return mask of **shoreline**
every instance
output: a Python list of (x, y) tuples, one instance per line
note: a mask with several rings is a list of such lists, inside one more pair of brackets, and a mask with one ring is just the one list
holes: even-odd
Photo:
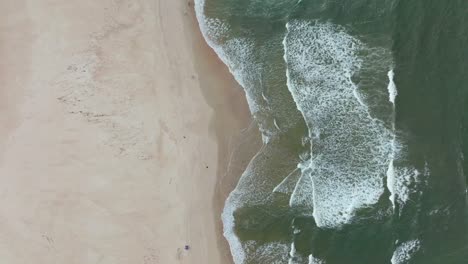
[[(215, 52), (208, 44), (204, 38), (194, 11), (192, 6), (192, 23), (195, 42), (196, 44), (194, 50), (196, 57), (195, 61), (200, 69), (210, 68), (205, 74), (201, 73), (200, 76), (208, 76), (212, 73), (216, 73), (211, 77), (218, 79), (220, 83), (226, 81), (230, 84), (220, 87), (213, 87), (206, 89), (206, 85), (201, 85), (202, 91), (207, 102), (214, 110), (212, 129), (215, 131), (218, 143), (218, 166), (217, 173), (218, 177), (213, 198), (214, 217), (217, 224), (217, 232), (219, 249), (222, 255), (222, 259), (221, 263), (225, 264), (234, 263), (228, 242), (223, 234), (223, 226), (221, 215), (224, 208), (224, 204), (229, 194), (236, 186), (245, 169), (250, 161), (259, 150), (262, 142), (260, 134), (252, 119), (245, 95), (244, 89), (236, 81), (226, 65), (224, 64)], [(235, 119), (237, 123), (234, 127), (228, 127), (234, 125), (228, 123), (229, 119)], [(225, 116), (229, 111), (236, 116), (226, 119)], [(209, 83), (209, 79), (204, 82)], [(204, 83), (203, 79), (200, 83)]]
[(0, 49), (0, 54), (9, 54), (7, 62), (0, 70), (9, 103), (0, 109), (0, 119), (9, 121), (8, 129), (0, 130), (0, 205), (5, 212), (0, 218), (0, 259), (12, 264), (66, 262), (72, 264), (92, 263), (111, 264), (144, 263), (233, 263), (227, 243), (222, 234), (221, 213), (226, 195), (235, 187), (245, 162), (242, 158), (232, 163), (231, 153), (243, 151), (246, 158), (255, 148), (240, 149), (236, 146), (244, 141), (245, 135), (255, 135), (255, 127), (245, 134), (240, 131), (252, 124), (244, 93), (227, 69), (205, 42), (200, 32), (193, 8), (187, 1), (118, 1), (98, 2), (86, 0), (75, 3), (63, 0), (38, 3), (31, 0), (11, 1), (0, 4), (0, 10), (6, 10), (5, 22), (0, 36), (11, 41)]

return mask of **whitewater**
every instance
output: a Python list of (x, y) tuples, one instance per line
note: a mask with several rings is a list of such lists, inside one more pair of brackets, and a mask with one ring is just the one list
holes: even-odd
[[(254, 240), (243, 241), (236, 232), (236, 213), (239, 209), (261, 206), (274, 200), (276, 196), (288, 198), (288, 207), (302, 217), (312, 217), (317, 228), (339, 230), (359, 220), (358, 211), (375, 206), (385, 193), (394, 211), (397, 203), (403, 206), (414, 191), (411, 186), (420, 181), (420, 172), (413, 168), (395, 165), (395, 161), (401, 158), (404, 149), (396, 134), (395, 119), (395, 104), (398, 92), (394, 79), (395, 75), (392, 53), (384, 47), (372, 47), (353, 35), (344, 27), (327, 21), (291, 19), (286, 23), (281, 45), (286, 88), (289, 92), (309, 132), (302, 139), (302, 145), (309, 150), (299, 154), (295, 168), (289, 170), (273, 182), (265, 182), (264, 168), (258, 164), (268, 164), (266, 153), (279, 151), (272, 146), (292, 125), (287, 122), (278, 122), (265, 89), (261, 69), (266, 67), (254, 59), (256, 52), (256, 43), (247, 37), (225, 38), (234, 30), (224, 19), (207, 17), (204, 12), (205, 0), (195, 0), (196, 15), (202, 32), (208, 44), (228, 67), (235, 78), (244, 89), (252, 116), (258, 124), (265, 145), (252, 160), (241, 177), (238, 184), (226, 200), (222, 216), (225, 237), (228, 241), (235, 263), (327, 263), (311, 254), (304, 256), (298, 254), (294, 241), (283, 241), (260, 243)], [(375, 95), (364, 89), (354, 80), (355, 76), (368, 74), (374, 65), (382, 65), (380, 70), (387, 78), (387, 82)], [(395, 255), (391, 259), (392, 263), (400, 263), (399, 259), (409, 258), (409, 245), (404, 244), (395, 249)], [(374, 114), (378, 104), (385, 104), (384, 109), (391, 109), (379, 116)], [(303, 231), (293, 226), (290, 233), (294, 238)]]

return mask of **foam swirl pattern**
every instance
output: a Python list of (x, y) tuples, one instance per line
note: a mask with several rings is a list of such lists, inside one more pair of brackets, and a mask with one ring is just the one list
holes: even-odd
[(288, 30), (284, 43), (285, 55), (288, 71), (288, 86), (309, 127), (312, 144), (312, 159), (309, 166), (304, 172), (312, 177), (314, 206), (314, 216), (318, 226), (327, 227), (337, 227), (350, 222), (356, 209), (375, 204), (384, 192), (383, 181), (388, 165), (391, 152), (392, 134), (381, 121), (371, 116), (357, 85), (352, 80), (352, 76), (358, 73), (363, 61), (358, 55), (358, 50), (366, 48), (363, 43), (350, 35), (342, 28), (329, 23), (296, 21), (290, 21), (287, 25)]

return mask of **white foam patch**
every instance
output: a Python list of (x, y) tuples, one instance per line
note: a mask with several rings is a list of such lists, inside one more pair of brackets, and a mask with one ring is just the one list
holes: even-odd
[(311, 254), (310, 256), (309, 254), (309, 259), (308, 264), (325, 264), (325, 261), (321, 260), (317, 258), (316, 258)]
[[(195, 0), (195, 10), (200, 29), (208, 45), (212, 48), (227, 67), (236, 80), (244, 89), (249, 107), (250, 111), (254, 117), (262, 110), (261, 102), (265, 101), (262, 96), (262, 91), (254, 91), (255, 83), (259, 78), (255, 74), (261, 67), (252, 60), (254, 49), (253, 42), (246, 38), (232, 38), (227, 37), (231, 30), (228, 24), (217, 18), (211, 18), (206, 16), (204, 12), (205, 4), (205, 0)], [(243, 245), (235, 233), (234, 212), (239, 206), (243, 205), (246, 200), (249, 200), (250, 204), (255, 204), (255, 199), (249, 199), (253, 197), (245, 197), (245, 193), (240, 191), (241, 188), (236, 187), (226, 200), (222, 215), (224, 234), (229, 243), (234, 263), (239, 264), (244, 263), (248, 255)], [(263, 141), (266, 145), (272, 136), (272, 130), (266, 128), (261, 122), (258, 123), (262, 136)], [(242, 176), (239, 182), (256, 174), (255, 169), (249, 166)]]
[(287, 67), (288, 87), (308, 126), (312, 145), (312, 160), (309, 168), (313, 183), (314, 218), (319, 227), (337, 227), (350, 222), (356, 209), (375, 204), (383, 193), (383, 179), (387, 170), (391, 153), (392, 132), (385, 128), (382, 122), (371, 117), (368, 109), (361, 98), (358, 87), (351, 81), (351, 76), (359, 70), (362, 62), (356, 53), (365, 47), (359, 41), (350, 35), (341, 27), (328, 23), (311, 23), (297, 20), (287, 23), (287, 34), (283, 42)]
[[(246, 243), (241, 242), (235, 232), (235, 219), (234, 214), (237, 208), (244, 206), (250, 206), (261, 205), (264, 201), (264, 194), (267, 193), (265, 186), (252, 184), (252, 179), (256, 178), (258, 174), (262, 173), (261, 168), (254, 166), (252, 162), (260, 158), (266, 158), (260, 155), (261, 150), (251, 161), (242, 175), (235, 189), (231, 192), (226, 201), (222, 212), (223, 234), (229, 243), (231, 252), (233, 256), (234, 263), (238, 264), (249, 263), (249, 259), (256, 259), (256, 257), (262, 258), (266, 261), (258, 263), (270, 263), (266, 260), (269, 251), (271, 255), (271, 259), (275, 259), (275, 254), (283, 257), (284, 261), (279, 263), (287, 263), (289, 246), (277, 243), (265, 245), (258, 245), (253, 241)], [(267, 191), (271, 194), (272, 187)], [(262, 252), (262, 250), (267, 250), (266, 252)], [(276, 251), (272, 253), (270, 251)]]
[[(205, 0), (195, 0), (195, 6), (196, 16), (202, 33), (207, 43), (215, 52), (227, 67), (236, 80), (244, 89), (251, 114), (255, 118), (268, 107), (264, 104), (269, 102), (263, 93), (260, 89), (255, 89), (256, 85), (261, 79), (261, 72), (262, 66), (253, 60), (255, 48), (253, 43), (249, 38), (235, 37), (228, 38), (231, 32), (229, 25), (218, 18), (207, 17), (204, 12)], [(269, 142), (270, 138), (278, 132), (279, 128), (276, 123), (271, 125), (265, 120), (257, 120), (259, 128), (262, 133), (262, 139), (265, 144)]]
[(388, 90), (389, 96), (389, 100), (393, 105), (395, 104), (395, 100), (398, 94), (396, 86), (394, 82), (394, 73), (393, 69), (388, 72), (389, 83), (387, 88)]
[(390, 157), (387, 173), (387, 187), (390, 193), (390, 197), (389, 197), (394, 209), (397, 202), (403, 207), (410, 198), (411, 194), (418, 192), (418, 187), (421, 183), (421, 176), (428, 176), (429, 172), (427, 162), (426, 163), (422, 175), (417, 169), (410, 167), (395, 167), (394, 162), (397, 157), (401, 154), (401, 147), (396, 137), (395, 118), (395, 100), (398, 93), (397, 88), (394, 82), (394, 78), (395, 74), (392, 68), (387, 74), (389, 81), (388, 86), (389, 100), (393, 106), (393, 118), (392, 122), (393, 138), (391, 144), (392, 151)]
[(278, 131), (281, 131), (281, 129), (278, 124), (276, 119), (274, 119), (274, 123), (275, 129), (276, 127)]
[(305, 172), (300, 178), (296, 185), (289, 202), (290, 207), (297, 207), (309, 209), (310, 214), (305, 214), (311, 216), (312, 216), (313, 204), (313, 183), (311, 178), (309, 174)]
[(397, 203), (402, 207), (409, 201), (410, 201), (412, 196), (421, 194), (421, 186), (425, 184), (428, 177), (430, 173), (427, 162), (426, 162), (422, 173), (414, 167), (398, 167), (394, 165), (394, 160), (400, 154), (401, 148), (395, 138), (392, 144), (393, 149), (392, 156), (387, 172), (387, 187), (390, 192), (390, 196), (389, 198), (392, 203), (394, 208)]
[(288, 194), (292, 194), (298, 181), (299, 180), (301, 175), (301, 171), (298, 168), (293, 171), (278, 185), (274, 188), (273, 192), (280, 193)]
[(246, 263), (260, 263), (283, 264), (288, 263), (289, 259), (289, 253), (288, 255), (289, 247), (287, 244), (279, 243), (276, 242), (260, 245), (256, 242), (250, 241), (245, 244), (244, 251), (249, 252), (247, 260), (246, 258)]
[(391, 143), (391, 149), (390, 160), (386, 176), (387, 176), (387, 187), (390, 193), (389, 199), (391, 202), (394, 209), (395, 207), (395, 174), (394, 161), (397, 154), (397, 147), (395, 121), (395, 101), (397, 94), (396, 86), (394, 82), (394, 72), (392, 68), (387, 75), (389, 79), (389, 83), (388, 84), (387, 89), (389, 93), (389, 100), (392, 104), (393, 117), (392, 123), (392, 127), (393, 137)]
[(246, 253), (243, 248), (241, 242), (235, 233), (235, 225), (234, 212), (237, 207), (236, 203), (231, 199), (227, 198), (222, 214), (223, 230), (223, 234), (229, 243), (231, 254), (232, 254), (234, 263), (239, 264), (243, 264), (246, 257)]
[(300, 229), (296, 228), (293, 229), (293, 234), (296, 235), (300, 233), (302, 231)]
[(389, 166), (387, 172), (387, 187), (390, 193), (390, 195), (389, 199), (391, 202), (393, 206), (394, 209), (395, 207), (395, 176), (394, 159), (390, 160)]
[(290, 250), (288, 264), (302, 264), (306, 263), (307, 259), (302, 256), (299, 254), (297, 254), (294, 243), (291, 244), (291, 248)]
[(403, 205), (407, 203), (406, 202), (410, 200), (410, 195), (419, 191), (417, 187), (421, 182), (421, 178), (422, 174), (416, 169), (412, 168), (402, 168), (396, 170), (395, 177), (393, 181), (393, 200)]
[(391, 259), (391, 263), (394, 264), (404, 264), (408, 263), (416, 252), (420, 250), (421, 245), (419, 240), (412, 240), (403, 243), (395, 249), (395, 250)]
[[(234, 263), (239, 264), (245, 263), (246, 257), (250, 255), (249, 248), (253, 248), (253, 242), (249, 244), (243, 245), (235, 233), (235, 222), (234, 213), (236, 210), (243, 203), (244, 199), (249, 199), (250, 197), (246, 197), (244, 192), (241, 191), (238, 185), (230, 194), (225, 202), (222, 214), (223, 230), (223, 234), (229, 243), (230, 248)], [(246, 178), (251, 177), (255, 174), (254, 169), (250, 162), (240, 179), (239, 184)], [(256, 202), (251, 198), (252, 203)], [(254, 157), (252, 160), (256, 159)], [(251, 251), (255, 249), (250, 249)]]
[(289, 259), (288, 264), (294, 264), (296, 262), (294, 258), (295, 258), (296, 252), (295, 246), (293, 242), (291, 245), (290, 253), (289, 254), (290, 258)]

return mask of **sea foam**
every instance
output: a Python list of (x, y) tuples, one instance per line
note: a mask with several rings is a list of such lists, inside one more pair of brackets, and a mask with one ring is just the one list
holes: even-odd
[[(238, 83), (244, 87), (248, 87), (249, 83), (248, 75), (244, 74), (252, 65), (247, 63), (252, 51), (252, 47), (250, 43), (247, 39), (231, 39), (226, 42), (222, 43), (222, 37), (229, 33), (230, 29), (228, 25), (219, 19), (206, 17), (204, 12), (205, 0), (195, 0), (195, 10), (198, 23), (205, 40), (227, 67)], [(234, 212), (239, 205), (235, 195), (231, 193), (226, 202), (222, 215), (224, 230), (224, 235), (229, 242), (231, 253), (233, 256), (233, 261), (237, 264), (244, 263), (246, 256), (242, 243), (236, 235), (234, 230), (235, 226), (234, 217)], [(250, 94), (245, 90), (247, 100), (251, 113), (259, 112), (258, 106)], [(245, 171), (243, 176), (249, 173)]]
[(258, 263), (285, 264), (289, 262), (289, 255), (288, 253), (289, 247), (287, 244), (275, 242), (263, 244), (264, 245), (258, 245), (256, 242), (248, 241), (245, 246), (246, 251), (250, 251), (249, 259), (245, 262), (252, 263)]
[[(270, 145), (271, 139), (289, 129), (291, 125), (288, 120), (292, 116), (279, 116), (272, 108), (268, 92), (269, 87), (263, 83), (263, 68), (270, 68), (260, 60), (256, 60), (256, 54), (263, 52), (268, 52), (268, 48), (261, 50), (255, 43), (252, 38), (245, 34), (243, 35), (230, 28), (229, 22), (222, 17), (210, 17), (205, 14), (205, 0), (195, 0), (195, 9), (198, 22), (202, 33), (208, 45), (212, 48), (227, 67), (238, 83), (243, 87), (251, 113), (261, 131), (264, 147)], [(289, 194), (294, 191), (295, 185), (301, 174), (297, 173), (290, 177), (291, 181), (282, 185), (278, 182), (269, 182), (269, 174), (265, 172), (265, 165), (270, 167), (268, 157), (273, 152), (278, 152), (275, 156), (285, 155), (278, 149), (269, 148), (266, 152), (262, 150), (253, 158), (241, 177), (236, 187), (227, 198), (222, 214), (224, 229), (224, 235), (229, 243), (234, 262), (238, 264), (245, 263), (255, 256), (268, 263), (267, 258), (270, 254), (269, 260), (274, 260), (278, 263), (287, 263), (288, 245), (277, 244), (264, 245), (253, 242), (240, 241), (235, 232), (235, 213), (238, 209), (264, 205), (268, 196), (275, 192), (285, 192)], [(274, 254), (281, 254), (287, 260), (282, 262)], [(284, 172), (279, 167), (280, 175)], [(305, 199), (298, 199), (298, 203)]]
[(420, 249), (421, 245), (419, 240), (412, 240), (405, 242), (398, 246), (395, 250), (392, 256), (391, 261), (392, 264), (403, 264), (408, 263), (408, 262), (419, 249)]
[(369, 205), (375, 204), (383, 193), (383, 182), (391, 153), (392, 131), (386, 128), (382, 122), (371, 116), (359, 90), (351, 78), (361, 69), (362, 59), (358, 55), (358, 51), (365, 48), (364, 44), (349, 34), (341, 27), (330, 23), (310, 22), (295, 20), (287, 23), (287, 34), (283, 42), (285, 53), (284, 57), (287, 67), (287, 84), (299, 110), (303, 115), (309, 129), (309, 135), (312, 141), (312, 158), (309, 167), (302, 172), (312, 178), (310, 185), (313, 195), (313, 215), (318, 226), (323, 227), (337, 227), (350, 222), (356, 210)]
[(394, 105), (395, 105), (395, 101), (396, 97), (398, 94), (396, 86), (394, 82), (394, 73), (393, 69), (388, 72), (389, 83), (388, 85), (389, 101)]
[(291, 172), (288, 176), (284, 178), (282, 182), (276, 186), (273, 190), (273, 192), (278, 193), (288, 194), (291, 195), (294, 191), (301, 176), (301, 172), (299, 168), (297, 168)]
[(308, 264), (325, 264), (325, 261), (321, 260), (317, 258), (316, 258), (311, 254), (310, 256), (309, 254), (309, 259)]
[(393, 138), (391, 142), (391, 150), (390, 160), (387, 171), (387, 187), (390, 193), (390, 197), (389, 197), (394, 209), (397, 202), (400, 206), (404, 206), (410, 199), (411, 195), (419, 192), (418, 188), (422, 182), (423, 176), (428, 176), (429, 172), (427, 162), (422, 173), (416, 168), (409, 166), (404, 167), (400, 166), (395, 166), (395, 161), (399, 156), (401, 159), (403, 148), (402, 150), (402, 145), (396, 137), (395, 116), (395, 107), (396, 109), (395, 101), (398, 94), (397, 88), (394, 79), (395, 74), (392, 68), (387, 75), (389, 80), (387, 89), (389, 96), (389, 100), (392, 104), (393, 114), (391, 127), (393, 134)]
[[(255, 118), (265, 111), (268, 111), (268, 101), (261, 89), (255, 89), (262, 81), (261, 72), (262, 66), (253, 60), (255, 48), (252, 40), (246, 37), (228, 37), (232, 31), (229, 25), (225, 22), (218, 18), (207, 17), (204, 12), (205, 0), (195, 0), (195, 10), (197, 19), (203, 36), (207, 43), (215, 52), (221, 60), (228, 68), (230, 72), (238, 83), (243, 87), (251, 114)], [(267, 143), (272, 136), (280, 129), (276, 121), (271, 124), (265, 120), (257, 119), (264, 143)]]
[[(350, 222), (355, 210), (375, 203), (383, 193), (383, 182), (386, 168), (388, 173), (394, 173), (393, 163), (390, 159), (392, 151), (392, 132), (379, 121), (370, 115), (365, 98), (351, 79), (359, 70), (363, 61), (356, 52), (365, 46), (357, 39), (348, 34), (343, 28), (329, 23), (311, 23), (299, 21), (292, 21), (287, 24), (287, 33), (283, 43), (288, 88), (309, 129), (307, 140), (313, 142), (311, 151), (313, 155), (304, 155), (304, 162), (278, 185), (272, 187), (269, 191), (291, 194), (289, 204), (293, 207), (307, 208), (314, 217), (319, 227), (337, 227)], [(195, 0), (195, 11), (202, 32), (206, 41), (228, 67), (238, 83), (244, 88), (251, 113), (254, 117), (263, 111), (269, 101), (263, 90), (255, 88), (262, 79), (259, 70), (262, 66), (251, 59), (256, 52), (254, 44), (250, 39), (239, 37), (232, 38), (226, 37), (231, 30), (228, 24), (221, 19), (207, 17), (204, 13), (205, 0)], [(247, 205), (260, 205), (264, 200), (259, 199), (260, 187), (238, 185), (226, 201), (222, 216), (224, 227), (224, 235), (228, 240), (235, 264), (246, 263), (251, 259), (268, 261), (264, 263), (286, 263), (291, 260), (287, 251), (293, 250), (289, 245), (278, 243), (259, 244), (255, 241), (241, 242), (235, 233), (234, 212), (240, 207)], [(264, 143), (268, 143), (271, 138), (286, 125), (273, 119), (270, 126), (259, 123)], [(239, 185), (248, 185), (257, 174), (261, 173), (251, 162), (239, 181)], [(389, 100), (394, 104), (397, 88), (389, 86)], [(309, 263), (325, 263), (320, 260), (310, 256)], [(395, 186), (395, 180), (387, 185)]]
[(391, 149), (390, 160), (386, 176), (387, 176), (387, 187), (390, 193), (389, 199), (395, 209), (395, 170), (394, 161), (396, 157), (397, 153), (397, 141), (396, 137), (395, 118), (395, 100), (397, 95), (397, 91), (396, 86), (394, 82), (394, 72), (392, 68), (387, 74), (389, 81), (387, 88), (389, 95), (389, 100), (392, 104), (392, 127), (393, 137), (391, 143)]
[(306, 211), (302, 214), (305, 216), (312, 216), (313, 206), (313, 182), (309, 174), (303, 173), (300, 178), (297, 182), (292, 194), (290, 198), (289, 205), (291, 207), (298, 207)]
[(291, 248), (289, 255), (289, 261), (286, 263), (291, 264), (307, 264), (305, 263), (313, 264), (325, 264), (325, 263), (320, 261), (320, 260), (315, 258), (311, 255), (308, 256), (310, 257), (306, 257), (299, 254), (297, 254), (294, 243), (292, 243), (290, 248)]

